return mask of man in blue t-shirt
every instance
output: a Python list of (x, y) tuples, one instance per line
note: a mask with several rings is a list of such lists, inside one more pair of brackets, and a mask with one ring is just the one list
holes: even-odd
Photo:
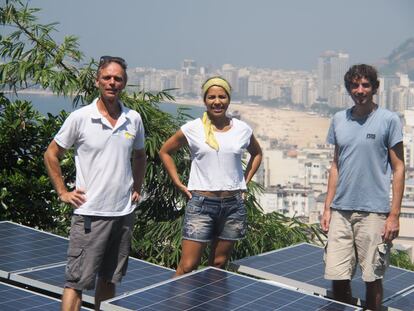
[[(382, 280), (385, 270), (389, 263), (389, 257), (393, 239), (397, 237), (399, 232), (399, 216), (404, 187), (405, 168), (404, 164), (402, 126), (398, 115), (380, 107), (372, 99), (379, 86), (376, 69), (368, 65), (353, 65), (344, 76), (345, 85), (354, 103), (353, 107), (335, 114), (332, 120), (327, 139), (328, 143), (335, 145), (334, 158), (330, 169), (325, 207), (321, 222), (322, 229), (329, 234), (325, 255), (325, 278), (333, 281), (333, 294), (335, 299), (348, 303), (352, 303), (352, 295), (350, 281), (355, 272), (356, 262), (361, 266), (363, 280), (366, 284), (366, 308), (373, 310), (380, 310), (383, 295)], [(391, 207), (389, 198), (391, 175), (392, 173), (392, 196)]]

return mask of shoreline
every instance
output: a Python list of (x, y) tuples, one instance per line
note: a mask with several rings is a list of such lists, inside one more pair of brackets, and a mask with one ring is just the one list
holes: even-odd
[[(303, 111), (266, 106), (251, 102), (242, 102), (231, 102), (228, 112), (233, 113), (237, 111), (243, 121), (250, 125), (254, 131), (256, 137), (261, 140), (270, 141), (276, 141), (281, 145), (291, 145), (300, 148), (306, 147), (310, 145), (324, 144), (329, 126), (330, 122), (330, 118), (324, 117), (318, 115)], [(201, 97), (195, 98), (184, 98), (176, 97), (174, 101), (164, 101), (160, 104), (194, 107), (204, 108), (204, 104)], [(49, 96), (58, 96), (49, 91), (29, 89), (31, 90), (19, 90), (16, 95), (24, 95)], [(14, 95), (14, 91), (4, 91), (8, 94)]]
[[(228, 109), (230, 113), (238, 112), (243, 120), (254, 130), (255, 135), (259, 140), (276, 141), (283, 145), (297, 146), (295, 148), (304, 148), (312, 146), (324, 144), (330, 123), (330, 118), (321, 116), (315, 113), (310, 113), (307, 111), (303, 111), (266, 106), (251, 102), (231, 102)], [(201, 98), (190, 99), (186, 98), (175, 98), (175, 101), (170, 101), (165, 103), (173, 103), (178, 105), (199, 106), (203, 105)]]
[(55, 94), (51, 91), (42, 90), (30, 89), (25, 89), (23, 90), (19, 90), (15, 92), (11, 90), (6, 90), (2, 91), (3, 93), (8, 94), (16, 95), (20, 94), (27, 95), (35, 95), (54, 96), (60, 96)]

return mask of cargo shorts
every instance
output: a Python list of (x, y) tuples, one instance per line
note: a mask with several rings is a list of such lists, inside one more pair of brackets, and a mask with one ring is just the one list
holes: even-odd
[(375, 213), (356, 211), (345, 211), (332, 209), (327, 243), (325, 247), (325, 278), (332, 280), (350, 280), (355, 273), (356, 264), (359, 263), (362, 273), (362, 279), (366, 282), (372, 282), (378, 279), (382, 279), (386, 269), (389, 266), (392, 243), (384, 243), (382, 236), (387, 214)]
[(125, 216), (113, 217), (107, 217), (75, 215), (72, 216), (69, 245), (67, 255), (67, 263), (65, 273), (66, 280), (65, 287), (72, 288), (78, 290), (89, 290), (95, 288), (96, 275), (112, 283), (120, 282), (126, 272), (128, 264), (128, 258), (131, 246), (131, 242), (134, 220), (134, 212)]

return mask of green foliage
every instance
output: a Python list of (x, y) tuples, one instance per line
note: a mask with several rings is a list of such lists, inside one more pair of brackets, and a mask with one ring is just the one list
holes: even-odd
[[(177, 129), (182, 122), (186, 120), (186, 116), (179, 111), (178, 118), (174, 119), (171, 115), (162, 111), (158, 108), (158, 104), (164, 100), (169, 100), (173, 99), (167, 92), (161, 92), (157, 94), (151, 94), (143, 92), (138, 92), (131, 95), (124, 94), (122, 98), (125, 105), (139, 112), (142, 118), (146, 134), (146, 139), (145, 144), (147, 156), (147, 168), (145, 180), (145, 193), (146, 199), (140, 206), (140, 214), (138, 219), (147, 219), (168, 220), (174, 217), (177, 213), (177, 206), (181, 206), (183, 199), (172, 183), (161, 162), (158, 153), (162, 145)], [(184, 181), (189, 171), (189, 157), (188, 150), (184, 149), (179, 151), (175, 156), (178, 171), (183, 175)]]
[(255, 196), (259, 190), (249, 189), (250, 193), (247, 197), (246, 201), (246, 205), (248, 209), (248, 228), (246, 238), (238, 242), (232, 255), (233, 259), (237, 259), (261, 253), (295, 244), (302, 242), (322, 242), (321, 233), (317, 227), (312, 226), (305, 224), (294, 218), (290, 218), (276, 212), (264, 214), (261, 210)]
[(411, 260), (409, 256), (406, 252), (402, 251), (393, 251), (391, 254), (391, 264), (398, 267), (414, 271), (414, 264)]
[[(20, 101), (10, 102), (0, 92), (0, 156), (2, 160), (0, 167), (0, 219), (6, 219), (66, 235), (69, 225), (70, 207), (60, 203), (47, 177), (43, 162), (43, 153), (67, 116), (64, 112), (57, 116), (48, 115), (44, 117), (34, 110), (29, 102)], [(0, 36), (0, 56), (3, 61), (0, 65), (0, 88), (4, 91), (11, 90), (17, 92), (23, 88), (32, 87), (51, 90), (55, 95), (73, 95), (75, 105), (86, 104), (98, 95), (94, 83), (97, 65), (93, 58), (85, 65), (75, 37), (68, 35), (60, 45), (51, 38), (56, 24), (40, 25), (35, 15), (38, 10), (29, 6), (18, 0), (6, 0), (5, 5), (0, 8), (0, 24), (10, 30), (8, 34)], [(182, 110), (176, 118), (162, 111), (157, 107), (163, 100), (173, 100), (167, 90), (154, 94), (143, 92), (128, 86), (129, 92), (124, 92), (120, 97), (126, 106), (136, 110), (141, 114), (146, 134), (147, 169), (144, 188), (145, 199), (138, 208), (136, 224), (134, 230), (134, 254), (143, 259), (172, 267), (177, 265), (180, 256), (181, 228), (185, 199), (176, 189), (164, 169), (158, 156), (158, 151), (165, 140), (172, 135), (188, 117)], [(255, 198), (259, 190), (257, 184), (250, 187), (247, 202), (249, 226), (247, 237), (237, 245), (233, 257), (238, 258), (259, 253), (303, 241), (317, 241), (320, 233), (314, 228), (303, 224), (295, 219), (291, 219), (275, 213), (264, 215)], [(190, 152), (184, 148), (174, 155), (176, 165), (183, 181), (188, 180)], [(73, 154), (69, 151), (61, 162), (65, 181), (69, 189), (73, 186), (75, 177)]]
[(0, 57), (7, 61), (0, 64), (0, 84), (2, 88), (15, 91), (30, 87), (39, 87), (43, 89), (48, 89), (59, 95), (76, 95), (76, 101), (83, 101), (83, 94), (90, 94), (94, 92), (94, 71), (96, 64), (93, 59), (79, 70), (83, 54), (79, 52), (77, 38), (73, 36), (66, 36), (61, 44), (56, 44), (51, 35), (55, 30), (56, 23), (43, 25), (38, 23), (35, 14), (39, 9), (29, 7), (20, 0), (6, 0), (4, 6), (0, 8), (0, 24), (10, 30), (8, 34), (0, 36)]
[[(246, 237), (240, 241), (236, 243), (235, 248), (232, 254), (232, 260), (238, 259), (284, 247), (301, 242), (322, 242), (321, 231), (315, 226), (310, 226), (302, 223), (298, 220), (294, 218), (290, 218), (277, 213), (264, 214), (257, 202), (255, 196), (261, 189), (257, 184), (251, 183), (249, 186), (249, 194), (245, 201), (248, 213), (248, 225)], [(140, 222), (139, 230), (135, 230), (134, 241), (134, 255), (156, 263), (175, 268), (177, 267), (180, 257), (181, 233), (184, 209), (182, 209), (176, 213), (174, 218), (150, 221), (145, 223)], [(202, 259), (201, 265), (207, 265), (209, 248), (207, 248)]]
[[(0, 164), (0, 185), (1, 189), (0, 200), (0, 220), (10, 220), (51, 231), (63, 233), (67, 230), (65, 224), (68, 217), (68, 208), (59, 203), (43, 166), (43, 154), (53, 135), (60, 127), (67, 114), (63, 112), (57, 116), (44, 117), (34, 110), (29, 102), (17, 100), (11, 104), (5, 97), (0, 97), (1, 112), (0, 117), (0, 156), (2, 160)], [(62, 170), (69, 177), (68, 170), (71, 170), (71, 161), (63, 161)]]

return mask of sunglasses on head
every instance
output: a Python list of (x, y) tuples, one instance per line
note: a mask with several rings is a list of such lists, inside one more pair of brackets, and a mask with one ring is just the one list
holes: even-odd
[(122, 58), (121, 57), (109, 56), (105, 55), (107, 56), (102, 56), (100, 57), (99, 66), (100, 66), (106, 63), (111, 62), (115, 62), (119, 64), (125, 69), (127, 66), (126, 61)]

